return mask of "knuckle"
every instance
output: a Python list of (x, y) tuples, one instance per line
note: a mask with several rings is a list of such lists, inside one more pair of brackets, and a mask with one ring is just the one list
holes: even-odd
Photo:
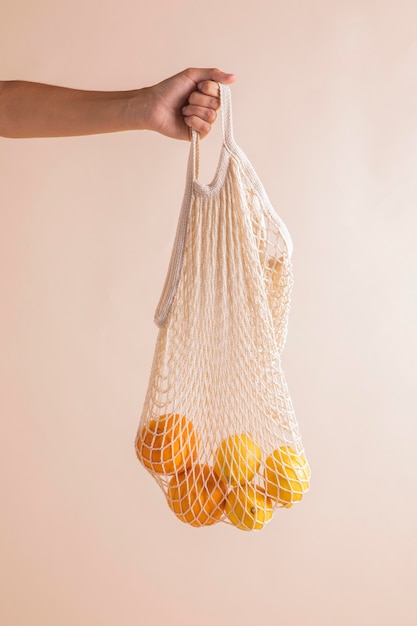
[(208, 85), (210, 84), (210, 81), (205, 80), (200, 83), (199, 84), (199, 91), (204, 94), (206, 94), (208, 89)]
[(206, 81), (203, 83), (203, 87), (201, 90), (205, 95), (215, 100), (218, 96), (219, 92), (218, 83), (213, 81)]
[(190, 94), (188, 102), (192, 105), (195, 104), (197, 104), (199, 99), (199, 92), (195, 91)]

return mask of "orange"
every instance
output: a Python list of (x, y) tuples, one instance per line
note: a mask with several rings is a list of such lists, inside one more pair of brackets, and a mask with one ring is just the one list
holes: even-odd
[(136, 442), (136, 448), (137, 456), (144, 466), (156, 473), (168, 475), (189, 468), (196, 459), (198, 442), (193, 424), (184, 416), (177, 414), (162, 415), (158, 420), (152, 420), (142, 428), (141, 433)]
[(265, 273), (267, 277), (272, 279), (276, 285), (278, 285), (284, 268), (283, 258), (277, 259), (273, 257), (269, 257), (267, 261), (267, 265), (265, 269)]
[(298, 455), (294, 449), (289, 446), (282, 446), (268, 456), (265, 463), (265, 486), (267, 494), (272, 498), (288, 508), (295, 502), (300, 501), (303, 497), (304, 493), (309, 489), (309, 481), (311, 474), (310, 468), (304, 454)]
[[(281, 328), (282, 323), (281, 321), (284, 314), (285, 304), (286, 298), (284, 297), (285, 284), (287, 281), (282, 281), (282, 276), (289, 270), (285, 266), (283, 257), (278, 259), (271, 257), (269, 257), (265, 269), (265, 274), (267, 289), (267, 295), (274, 323), (277, 325), (277, 329)], [(281, 337), (282, 330), (278, 334)]]
[(241, 530), (260, 530), (272, 518), (273, 510), (273, 505), (271, 500), (267, 495), (264, 490), (259, 487), (247, 484), (231, 490), (227, 497), (225, 509), (226, 514), (231, 523)]
[(225, 496), (227, 489), (226, 484), (218, 479), (209, 465), (196, 464), (191, 470), (172, 477), (168, 486), (167, 499), (170, 508), (181, 521), (196, 527), (211, 525), (219, 521), (224, 514)]

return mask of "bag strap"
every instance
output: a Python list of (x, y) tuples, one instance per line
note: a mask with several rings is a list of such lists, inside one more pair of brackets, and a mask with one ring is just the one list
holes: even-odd
[[(222, 130), (223, 147), (227, 147), (231, 153), (237, 151), (237, 146), (234, 140), (233, 132), (232, 115), (231, 90), (229, 86), (218, 83), (219, 89)], [(199, 146), (200, 142), (199, 133), (192, 128), (191, 134), (190, 163), (190, 170), (187, 174), (187, 182), (191, 176), (193, 182), (198, 182), (200, 158), (200, 150)], [(207, 187), (203, 185), (202, 188)]]
[[(185, 191), (179, 218), (176, 235), (167, 276), (158, 306), (155, 313), (154, 321), (158, 327), (162, 327), (165, 323), (170, 312), (180, 279), (185, 248), (188, 222), (194, 183), (197, 183), (199, 172), (199, 134), (193, 129), (187, 169)], [(223, 145), (231, 150), (235, 149), (232, 127), (231, 96), (230, 88), (219, 83), (223, 140)]]

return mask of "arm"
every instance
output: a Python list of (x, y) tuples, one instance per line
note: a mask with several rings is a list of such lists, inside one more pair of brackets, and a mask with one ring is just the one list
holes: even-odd
[(0, 136), (13, 138), (73, 136), (132, 130), (152, 130), (173, 138), (189, 140), (189, 128), (194, 128), (204, 137), (209, 131), (216, 117), (216, 111), (219, 106), (217, 82), (227, 83), (234, 82), (234, 76), (215, 69), (188, 69), (151, 87), (128, 91), (87, 91), (23, 81), (0, 81)]

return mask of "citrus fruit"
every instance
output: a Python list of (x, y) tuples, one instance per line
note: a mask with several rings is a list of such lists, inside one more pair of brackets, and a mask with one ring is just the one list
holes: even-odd
[(279, 284), (280, 279), (284, 268), (283, 259), (281, 258), (277, 259), (273, 257), (269, 257), (266, 266), (265, 270), (265, 274), (267, 278), (271, 278), (275, 284)]
[(136, 442), (136, 450), (139, 460), (149, 469), (156, 473), (169, 475), (190, 467), (197, 457), (197, 437), (192, 422), (188, 421), (185, 416), (177, 414), (162, 415), (158, 420), (152, 420), (142, 428), (141, 433)]
[(226, 499), (225, 511), (228, 518), (236, 527), (242, 530), (260, 530), (271, 519), (273, 512), (273, 506), (272, 501), (268, 496), (263, 489), (249, 485), (240, 486), (230, 491)]
[(267, 494), (272, 498), (285, 506), (290, 506), (295, 502), (301, 500), (304, 494), (309, 488), (309, 481), (311, 474), (305, 455), (298, 455), (292, 447), (288, 446), (282, 446), (268, 456), (265, 463), (265, 486)]
[(167, 500), (171, 509), (181, 521), (196, 527), (214, 524), (219, 521), (224, 514), (225, 500), (227, 485), (218, 479), (210, 466), (195, 464), (192, 469), (173, 476), (169, 483), (167, 493)]
[(252, 480), (260, 464), (261, 454), (259, 446), (246, 434), (235, 434), (224, 439), (215, 454), (215, 460), (214, 471), (220, 479), (233, 485), (244, 484)]

